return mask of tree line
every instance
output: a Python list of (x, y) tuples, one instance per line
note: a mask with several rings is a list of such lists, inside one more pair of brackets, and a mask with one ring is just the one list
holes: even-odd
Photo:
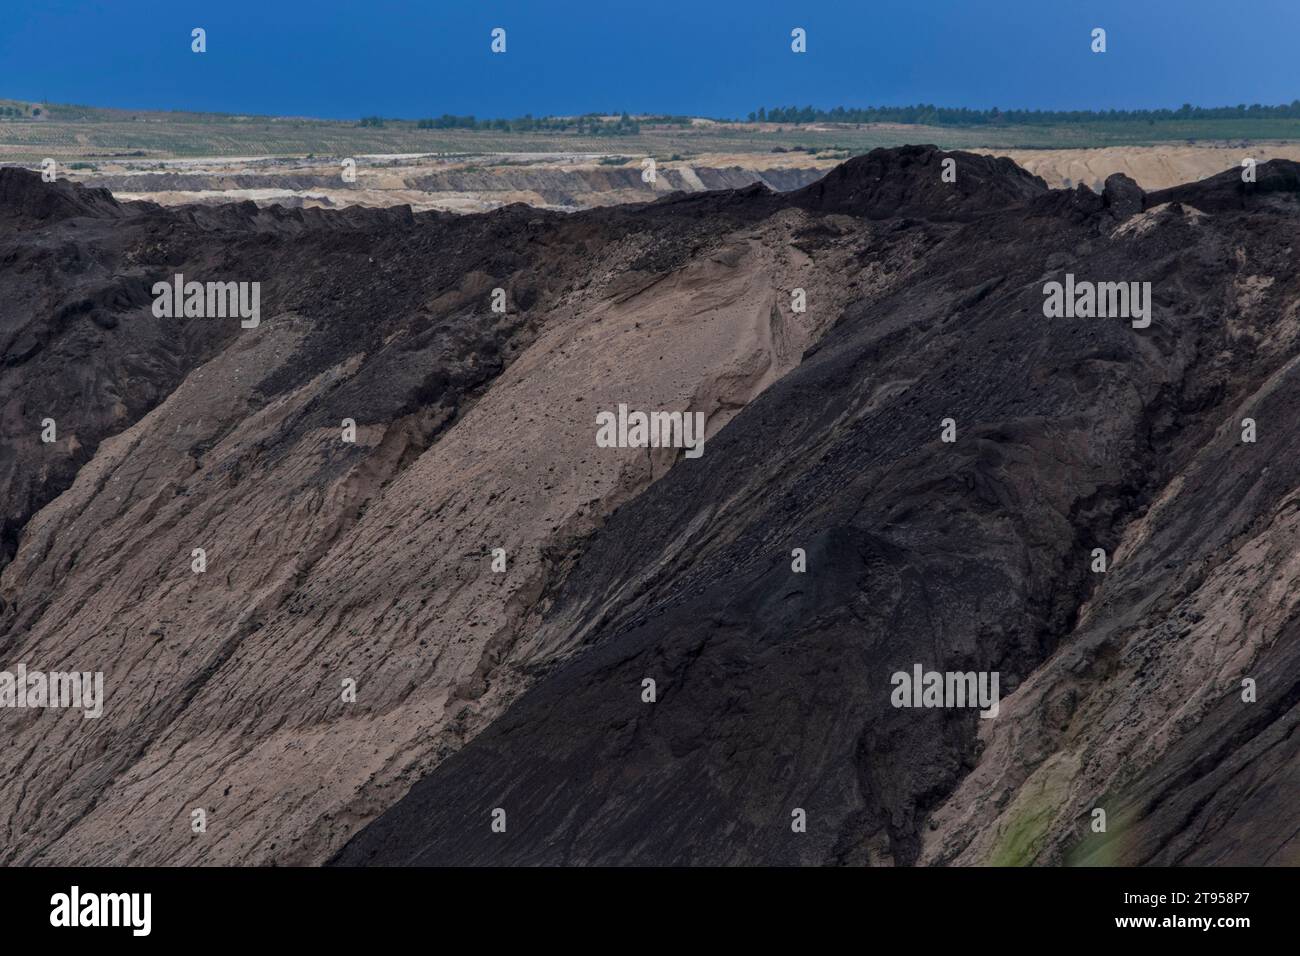
[[(608, 118), (603, 114), (590, 113), (571, 117), (535, 117), (530, 114), (515, 118), (478, 118), (472, 115), (443, 114), (437, 117), (419, 119), (414, 123), (418, 129), (500, 131), (518, 133), (551, 132), (573, 132), (581, 135), (598, 136), (614, 136), (635, 135), (639, 133), (643, 122), (658, 125), (689, 125), (691, 118), (686, 116), (662, 115), (634, 118), (625, 111), (615, 118)], [(410, 123), (405, 120), (386, 120), (378, 115), (360, 118), (358, 126), (384, 128), (387, 122)]]
[(1289, 104), (1267, 106), (1258, 104), (1216, 107), (1197, 107), (1187, 103), (1177, 109), (1081, 111), (973, 109), (939, 107), (927, 103), (910, 106), (818, 109), (811, 106), (762, 108), (748, 114), (749, 122), (772, 122), (797, 125), (818, 122), (845, 123), (876, 123), (887, 122), (917, 125), (952, 126), (1007, 125), (1057, 125), (1069, 123), (1188, 121), (1233, 119), (1300, 119), (1300, 100), (1294, 100)]

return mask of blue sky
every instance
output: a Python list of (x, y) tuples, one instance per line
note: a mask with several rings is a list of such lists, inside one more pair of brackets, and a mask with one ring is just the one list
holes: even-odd
[[(129, 108), (191, 109), (346, 118), (372, 114), (413, 118), (449, 112), (483, 117), (616, 110), (741, 117), (761, 105), (902, 105), (919, 102), (987, 108), (1095, 109), (1289, 102), (1300, 97), (1300, 0), (1259, 0), (1237, 3), (1179, 0), (865, 0), (842, 2), (750, 0), (601, 0), (429, 0), (425, 2), (305, 0), (9, 0), (0, 23), (0, 96)], [(790, 53), (790, 30), (798, 25), (808, 31), (808, 53)], [(1099, 25), (1108, 31), (1108, 52), (1090, 53), (1090, 31)], [(489, 49), (491, 28), (507, 29), (507, 53), (494, 56)], [(190, 29), (207, 29), (208, 53), (190, 52)]]

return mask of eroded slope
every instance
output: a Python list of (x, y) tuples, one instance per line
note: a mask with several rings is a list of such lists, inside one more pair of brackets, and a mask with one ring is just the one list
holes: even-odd
[[(938, 157), (878, 157), (865, 180), (811, 187), (816, 201), (877, 217), (892, 198), (921, 221), (895, 223), (927, 236), (923, 268), (894, 295), (852, 308), (809, 358), (740, 413), (711, 443), (706, 469), (678, 469), (613, 516), (567, 581), (539, 641), (577, 632), (587, 642), (496, 722), (348, 845), (339, 863), (1297, 863), (1295, 780), (1300, 761), (1296, 530), (1297, 460), (1297, 197), (1293, 164), (1261, 166), (1259, 184), (1239, 190), (1229, 174), (1170, 195), (1147, 195), (1118, 176), (1100, 197), (1083, 188), (988, 205), (938, 193), (933, 179), (909, 180)], [(1043, 284), (1068, 272), (1090, 280), (1151, 281), (1155, 316), (1144, 330), (1121, 318), (1045, 319)], [(981, 721), (974, 710), (894, 708), (892, 672), (926, 670), (1000, 672), (1003, 698), (998, 717)], [(1109, 812), (1107, 834), (1086, 837), (1096, 807)], [(489, 828), (495, 807), (509, 812), (507, 833)], [(942, 419), (957, 421), (956, 443), (940, 442)], [(792, 549), (807, 551), (807, 572), (792, 572)], [(1110, 556), (1106, 574), (1092, 571), (1095, 547)], [(807, 833), (791, 830), (794, 810), (807, 811)], [(1241, 441), (1246, 417), (1260, 429), (1256, 443)], [(1244, 677), (1257, 682), (1257, 701), (1242, 700)], [(1006, 197), (1022, 180), (1012, 172), (996, 191)], [(642, 699), (645, 679), (656, 681), (656, 702)]]
[[(167, 210), (134, 204), (33, 226), (11, 240), (19, 258), (59, 242), (100, 257), (76, 284), (28, 264), (8, 277), (28, 305), (7, 318), (16, 335), (43, 335), (41, 348), (13, 350), (5, 375), (14, 486), (33, 490), (10, 514), (23, 533), (1, 580), (4, 658), (34, 668), (104, 671), (108, 701), (98, 721), (70, 712), (4, 711), (14, 742), (0, 761), (0, 797), (6, 862), (315, 862), (492, 718), (526, 681), (523, 619), (605, 515), (668, 471), (674, 454), (594, 449), (595, 411), (618, 403), (703, 412), (710, 434), (794, 365), (851, 298), (879, 293), (912, 267), (905, 243), (873, 272), (844, 283), (839, 277), (871, 233), (855, 228), (813, 258), (791, 242), (810, 218), (754, 189), (601, 214), (560, 217), (518, 207), (475, 218), (356, 210), (343, 214), (234, 207)], [(179, 270), (188, 278), (262, 281), (262, 324), (242, 330), (236, 320), (154, 318), (139, 291)], [(110, 323), (93, 306), (60, 325), (34, 289), (80, 295), (94, 287)], [(165, 361), (171, 375), (136, 385), (125, 369)], [(48, 406), (60, 429), (55, 445), (39, 445), (40, 419)], [(791, 311), (796, 284), (820, 305), (814, 312)], [(70, 374), (93, 381), (75, 403), (66, 396)], [(492, 574), (492, 548), (505, 548), (510, 572)], [(489, 310), (493, 288), (507, 290), (506, 313)], [(138, 398), (109, 413), (121, 389), (140, 388)], [(196, 807), (211, 821), (204, 835), (190, 829)], [(192, 573), (192, 549), (205, 549), (206, 571)], [(343, 419), (356, 421), (356, 443), (342, 441)], [(357, 702), (342, 700), (345, 679), (358, 684)], [(42, 459), (67, 462), (56, 482)], [(30, 177), (19, 186), (39, 196), (46, 187)], [(172, 338), (198, 336), (180, 355)], [(111, 293), (128, 282), (134, 299)]]

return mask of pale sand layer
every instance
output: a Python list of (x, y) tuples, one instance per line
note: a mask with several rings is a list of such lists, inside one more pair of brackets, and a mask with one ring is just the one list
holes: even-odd
[(1215, 145), (1136, 147), (1122, 147), (1076, 150), (979, 150), (993, 155), (1007, 156), (1026, 169), (1040, 176), (1053, 188), (1072, 187), (1082, 184), (1098, 191), (1108, 175), (1119, 172), (1130, 177), (1146, 190), (1164, 189), (1210, 177), (1227, 169), (1240, 167), (1243, 159), (1252, 158), (1261, 163), (1274, 159), (1300, 160), (1300, 144), (1278, 143), (1222, 144)]
[[(60, 174), (88, 185), (108, 185), (121, 201), (148, 200), (168, 205), (252, 200), (258, 203), (333, 207), (410, 205), (414, 211), (439, 210), (461, 213), (482, 212), (515, 202), (564, 210), (651, 200), (675, 189), (702, 191), (718, 171), (742, 171), (782, 184), (795, 169), (824, 173), (843, 161), (843, 155), (794, 152), (706, 153), (657, 163), (662, 176), (655, 184), (642, 184), (640, 158), (625, 155), (555, 154), (439, 157), (435, 155), (358, 157), (356, 184), (343, 184), (336, 159), (276, 159), (267, 157), (98, 163), (95, 169), (65, 169)], [(1261, 163), (1278, 158), (1300, 161), (1300, 143), (1218, 143), (1214, 144), (1053, 150), (975, 150), (1012, 159), (1056, 188), (1073, 188), (1081, 184), (1099, 192), (1109, 174), (1124, 173), (1148, 190), (1162, 189), (1212, 176), (1252, 158)], [(189, 180), (169, 190), (133, 189), (130, 180), (138, 175), (163, 172), (184, 174)], [(234, 176), (268, 176), (266, 188), (232, 188)], [(282, 184), (285, 176), (301, 178), (302, 186)], [(431, 176), (438, 186), (425, 188)]]

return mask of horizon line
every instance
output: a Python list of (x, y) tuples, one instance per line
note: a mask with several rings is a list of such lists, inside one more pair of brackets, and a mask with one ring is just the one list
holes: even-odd
[[(109, 106), (0, 95), (0, 102), (19, 103), (44, 107), (122, 112), (139, 112), (309, 121), (327, 123), (348, 123), (377, 118), (384, 121), (415, 123), (446, 118), (471, 119), (481, 122), (564, 119), (625, 115), (632, 119), (681, 119), (740, 124), (764, 122), (792, 125), (827, 122), (861, 125), (863, 121), (816, 118), (808, 120), (775, 120), (705, 115), (701, 113), (665, 111), (590, 110), (580, 112), (522, 113), (513, 116), (442, 112), (416, 116), (403, 116), (374, 113), (352, 117), (328, 117), (294, 113), (271, 113), (140, 106)], [(1185, 102), (1176, 107), (1147, 107), (1139, 109), (1096, 108), (1083, 110), (1063, 110), (1026, 107), (1001, 108), (995, 105), (983, 108), (941, 105), (922, 102), (892, 105), (886, 104), (822, 107), (794, 104), (757, 107), (751, 115), (762, 109), (811, 111), (815, 113), (927, 110), (975, 116), (990, 115), (1056, 116), (1065, 118), (1178, 119), (1180, 112), (1216, 112), (1228, 110), (1252, 111), (1297, 110), (1297, 117), (1259, 117), (1264, 118), (1300, 118), (1300, 97), (1288, 102), (1274, 104), (1246, 103), (1200, 106)], [(1237, 117), (1200, 116), (1201, 120), (1230, 119)], [(946, 125), (942, 123), (914, 123), (909, 125)]]

